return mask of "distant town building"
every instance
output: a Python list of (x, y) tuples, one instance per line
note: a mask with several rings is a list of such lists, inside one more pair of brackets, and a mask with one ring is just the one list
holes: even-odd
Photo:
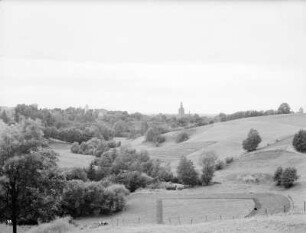
[(180, 104), (180, 108), (178, 109), (178, 113), (179, 117), (183, 117), (185, 114), (185, 112), (182, 101)]
[(89, 109), (89, 106), (86, 104), (84, 110), (85, 110), (85, 114)]

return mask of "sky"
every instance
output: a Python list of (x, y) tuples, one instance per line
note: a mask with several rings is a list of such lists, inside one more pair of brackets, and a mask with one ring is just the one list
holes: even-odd
[(148, 1), (144, 0), (132, 1), (34, 1), (1, 0), (0, 5), (0, 106), (14, 106), (20, 103), (30, 104), (37, 103), (41, 108), (68, 107), (84, 107), (87, 103), (90, 108), (103, 108), (109, 110), (122, 110), (130, 112), (155, 113), (177, 113), (181, 100), (187, 112), (204, 114), (221, 112), (230, 113), (245, 110), (260, 110), (277, 109), (282, 102), (288, 102), (295, 112), (302, 106), (306, 110), (306, 2), (298, 1), (188, 1)]

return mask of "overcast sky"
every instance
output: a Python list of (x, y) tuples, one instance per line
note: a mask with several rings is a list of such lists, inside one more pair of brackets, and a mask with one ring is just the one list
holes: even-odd
[(229, 113), (237, 111), (254, 109), (258, 110), (275, 109), (283, 102), (288, 102), (295, 111), (302, 105), (306, 110), (306, 2), (294, 1), (194, 1), (190, 2), (184, 1), (106, 1), (102, 2), (94, 1), (15, 1), (1, 0), (0, 5), (0, 106), (14, 106), (19, 103), (36, 103), (41, 107), (83, 107), (87, 104), (92, 108), (104, 108), (110, 110), (125, 110), (130, 112), (157, 113), (176, 113), (182, 100), (186, 110), (192, 113)]

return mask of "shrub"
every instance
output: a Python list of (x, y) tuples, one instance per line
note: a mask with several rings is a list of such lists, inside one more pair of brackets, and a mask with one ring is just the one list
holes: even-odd
[(133, 192), (140, 188), (145, 188), (153, 179), (145, 174), (136, 171), (132, 171), (130, 172), (124, 172), (114, 176), (112, 176), (111, 181), (114, 181), (112, 182), (122, 184), (131, 192)]
[(234, 158), (232, 157), (226, 157), (225, 160), (226, 164), (229, 164), (233, 162), (234, 160)]
[(282, 167), (278, 167), (274, 174), (273, 179), (274, 183), (275, 181), (277, 186), (281, 185), (281, 177), (283, 172), (283, 168)]
[(65, 173), (66, 177), (66, 180), (79, 180), (86, 181), (88, 180), (87, 176), (87, 172), (82, 168), (73, 168), (69, 170)]
[(183, 156), (180, 160), (179, 164), (177, 168), (177, 177), (180, 182), (181, 183), (185, 185), (196, 186), (194, 185), (198, 184), (198, 175), (191, 160), (187, 160), (187, 158)]
[(306, 130), (301, 130), (297, 133), (296, 133), (293, 139), (293, 142), (292, 143), (295, 149), (300, 152), (305, 153), (306, 151)]
[(71, 147), (70, 149), (72, 153), (79, 153), (80, 149), (80, 146), (78, 142), (74, 142)]
[(220, 160), (217, 160), (215, 166), (215, 170), (220, 170), (224, 169), (225, 165), (224, 161)]
[(214, 175), (215, 169), (215, 165), (217, 158), (217, 156), (214, 151), (209, 151), (203, 153), (200, 158), (200, 165), (202, 166), (202, 170), (201, 181), (203, 185), (209, 185)]
[(289, 167), (285, 169), (281, 175), (281, 183), (285, 188), (289, 188), (292, 187), (294, 182), (298, 179), (297, 172), (296, 168), (292, 167)]
[(165, 142), (166, 138), (165, 137), (161, 135), (161, 129), (155, 128), (149, 128), (146, 133), (145, 137), (145, 141), (148, 142), (152, 142), (156, 144), (157, 145), (162, 143)]
[(175, 143), (179, 143), (185, 141), (189, 139), (189, 134), (188, 136), (187, 132), (180, 132), (176, 137), (175, 141), (177, 142)]
[(243, 149), (249, 152), (252, 151), (256, 150), (257, 147), (261, 141), (261, 138), (257, 130), (253, 129), (251, 129), (248, 134), (247, 139), (244, 140), (242, 144), (243, 145)]
[(163, 135), (158, 135), (156, 139), (156, 142), (159, 144), (163, 143), (167, 140), (166, 139)]

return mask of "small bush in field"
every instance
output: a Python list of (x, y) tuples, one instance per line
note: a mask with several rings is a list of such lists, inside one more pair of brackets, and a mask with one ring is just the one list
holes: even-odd
[(220, 170), (224, 169), (225, 165), (224, 161), (220, 160), (217, 160), (215, 166), (215, 170)]
[(179, 142), (187, 141), (189, 138), (189, 134), (188, 136), (187, 132), (183, 132), (179, 133), (176, 137), (175, 141), (177, 142), (175, 143), (181, 143)]
[(226, 157), (225, 160), (226, 164), (229, 164), (233, 162), (234, 160), (234, 158), (232, 157)]
[(156, 139), (156, 141), (159, 145), (160, 144), (166, 141), (166, 138), (162, 135), (158, 135)]

